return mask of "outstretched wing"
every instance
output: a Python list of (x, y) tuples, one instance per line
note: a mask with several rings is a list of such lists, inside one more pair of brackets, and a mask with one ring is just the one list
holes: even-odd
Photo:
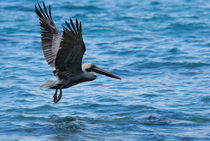
[(60, 76), (58, 74), (58, 77), (66, 76), (70, 76), (75, 75), (81, 72), (82, 72), (81, 63), (82, 65), (82, 58), (86, 49), (85, 50), (85, 45), (83, 41), (82, 34), (82, 25), (80, 21), (80, 24), (76, 18), (76, 24), (73, 23), (72, 19), (70, 19), (70, 23), (66, 22), (66, 26), (68, 27), (64, 27), (63, 35), (62, 38), (63, 38), (61, 42), (60, 47), (56, 56), (55, 65), (57, 71), (59, 72)]
[(41, 30), (42, 31), (41, 35), (42, 41), (42, 47), (44, 54), (46, 60), (49, 65), (54, 66), (56, 55), (59, 48), (60, 43), (62, 38), (62, 35), (59, 34), (57, 29), (52, 18), (51, 13), (51, 7), (49, 6), (48, 10), (43, 2), (43, 7), (40, 6), (40, 4), (35, 5), (35, 11), (39, 18)]

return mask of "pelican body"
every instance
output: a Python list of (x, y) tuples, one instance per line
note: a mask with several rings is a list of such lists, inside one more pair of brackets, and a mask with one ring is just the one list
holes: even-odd
[[(57, 29), (52, 18), (51, 11), (51, 5), (47, 8), (43, 2), (42, 6), (39, 4), (35, 5), (35, 11), (39, 18), (39, 21), (42, 33), (41, 32), (42, 45), (42, 49), (46, 60), (49, 65), (55, 68), (53, 74), (58, 79), (54, 81), (50, 80), (40, 87), (43, 88), (55, 89), (55, 92), (53, 102), (56, 103), (61, 100), (62, 94), (62, 89), (68, 88), (72, 86), (83, 82), (95, 80), (97, 78), (97, 74), (102, 74), (112, 78), (121, 79), (121, 78), (113, 74), (106, 71), (91, 63), (86, 63), (82, 65), (82, 59), (86, 49), (82, 36), (82, 24), (76, 19), (75, 24), (71, 18), (69, 22), (65, 21), (66, 25), (63, 28), (63, 34), (60, 34)], [(58, 90), (60, 90), (60, 94), (57, 96)]]

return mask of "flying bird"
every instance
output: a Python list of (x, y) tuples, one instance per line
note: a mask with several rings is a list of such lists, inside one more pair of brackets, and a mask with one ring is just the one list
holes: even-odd
[[(86, 63), (82, 64), (82, 59), (86, 49), (83, 39), (82, 34), (82, 24), (76, 19), (75, 23), (71, 18), (69, 22), (65, 21), (66, 26), (63, 27), (63, 34), (59, 33), (52, 18), (51, 11), (51, 5), (47, 8), (44, 2), (42, 6), (38, 3), (35, 7), (35, 11), (38, 16), (41, 29), (42, 51), (43, 49), (44, 56), (47, 62), (50, 66), (56, 68), (53, 72), (54, 76), (58, 79), (54, 81), (49, 80), (40, 87), (43, 88), (55, 89), (55, 93), (53, 97), (53, 102), (56, 103), (61, 100), (62, 94), (62, 89), (68, 88), (72, 86), (83, 82), (95, 80), (97, 78), (97, 74), (102, 74), (112, 78), (121, 79), (121, 78), (111, 73), (106, 71), (91, 63)], [(58, 96), (58, 91), (60, 92)]]

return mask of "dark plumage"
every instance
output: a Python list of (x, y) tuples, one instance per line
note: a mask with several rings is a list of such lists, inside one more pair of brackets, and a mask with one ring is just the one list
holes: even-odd
[[(54, 74), (59, 80), (53, 81), (48, 81), (40, 87), (45, 88), (56, 89), (54, 96), (54, 103), (57, 103), (61, 99), (62, 95), (62, 89), (67, 88), (82, 82), (89, 81), (96, 79), (96, 73), (100, 73), (113, 78), (121, 79), (121, 78), (106, 71), (100, 68), (95, 65), (90, 63), (86, 63), (82, 65), (82, 59), (86, 49), (83, 41), (82, 34), (82, 24), (76, 19), (75, 24), (71, 18), (69, 22), (65, 21), (66, 25), (63, 28), (63, 34), (61, 35), (58, 31), (56, 27), (52, 18), (51, 9), (50, 5), (47, 10), (44, 2), (42, 6), (39, 4), (35, 5), (35, 11), (39, 18), (41, 30), (42, 47), (45, 58), (47, 62), (50, 66), (55, 67)], [(57, 96), (58, 89), (60, 90), (60, 94)]]

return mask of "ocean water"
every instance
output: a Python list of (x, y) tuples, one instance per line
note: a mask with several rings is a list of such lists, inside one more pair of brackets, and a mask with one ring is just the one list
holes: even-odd
[(65, 90), (62, 100), (56, 104), (51, 103), (54, 90), (41, 90), (39, 86), (49, 79), (54, 79), (52, 73), (53, 69), (46, 64), (41, 48), (40, 29), (34, 10), (34, 4), (42, 1), (28, 0), (0, 0), (0, 90), (1, 94), (0, 103), (0, 141), (20, 141), (24, 140), (37, 141), (64, 141), (72, 140), (81, 141), (85, 140), (92, 141), (96, 140), (137, 141), (206, 141), (210, 140), (210, 0), (204, 0), (123, 0), (119, 1), (109, 0), (64, 0), (60, 1), (50, 0), (45, 1), (46, 5), (51, 4), (54, 21), (61, 33), (65, 20), (78, 18), (83, 24), (83, 37), (87, 49), (83, 62), (91, 62), (123, 78), (123, 80), (112, 79), (101, 75), (94, 81), (80, 84)]

